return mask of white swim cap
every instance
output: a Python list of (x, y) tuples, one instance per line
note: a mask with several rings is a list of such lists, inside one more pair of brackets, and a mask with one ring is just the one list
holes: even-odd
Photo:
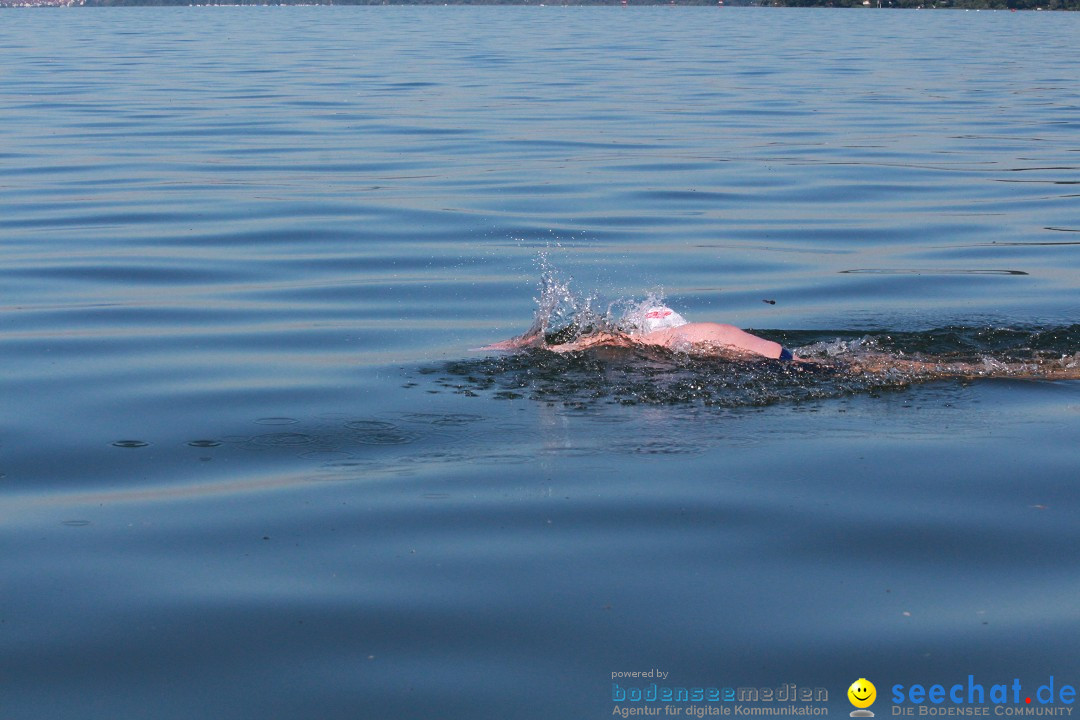
[(670, 308), (663, 306), (649, 307), (645, 312), (643, 326), (644, 332), (651, 332), (662, 329), (678, 327), (687, 324), (687, 320)]

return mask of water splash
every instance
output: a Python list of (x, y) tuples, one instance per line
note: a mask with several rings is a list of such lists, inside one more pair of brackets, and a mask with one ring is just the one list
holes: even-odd
[[(541, 252), (536, 260), (540, 273), (540, 295), (534, 298), (537, 308), (532, 324), (525, 337), (545, 338), (547, 344), (572, 340), (603, 327), (603, 318), (593, 310), (594, 296), (580, 296), (571, 289), (572, 277), (563, 279), (550, 261), (546, 252)], [(558, 336), (558, 339), (546, 340), (549, 336)]]
[(595, 307), (601, 302), (597, 293), (582, 295), (572, 290), (573, 277), (563, 277), (551, 262), (546, 252), (541, 252), (536, 260), (540, 273), (539, 296), (534, 298), (537, 308), (533, 321), (528, 331), (521, 337), (543, 339), (542, 345), (567, 343), (596, 332), (624, 332), (632, 335), (642, 332), (645, 326), (645, 316), (648, 309), (666, 304), (663, 289), (650, 290), (643, 298), (622, 298), (609, 302), (602, 312)]

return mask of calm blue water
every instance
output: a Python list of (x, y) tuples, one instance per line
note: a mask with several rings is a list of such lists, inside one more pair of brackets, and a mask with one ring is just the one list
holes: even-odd
[(827, 687), (830, 715), (847, 716), (846, 687), (861, 676), (878, 684), (878, 716), (890, 714), (890, 686), (964, 681), (1079, 684), (1080, 386), (1075, 382), (951, 381), (880, 388), (762, 373), (744, 387), (736, 376), (594, 357), (563, 364), (470, 352), (529, 326), (545, 268), (598, 310), (660, 291), (689, 319), (729, 321), (795, 345), (865, 342), (905, 352), (1074, 354), (1080, 349), (1080, 69), (1074, 61), (1078, 14), (697, 9), (327, 7), (35, 10), (0, 12), (0, 503), (0, 718), (610, 718), (613, 672), (662, 669), (673, 686)]

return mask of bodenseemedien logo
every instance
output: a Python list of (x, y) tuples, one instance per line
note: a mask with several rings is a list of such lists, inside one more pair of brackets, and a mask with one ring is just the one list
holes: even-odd
[(874, 713), (868, 709), (876, 700), (876, 688), (871, 682), (864, 678), (860, 678), (849, 686), (847, 694), (850, 702), (857, 709), (850, 712), (850, 717), (874, 717)]

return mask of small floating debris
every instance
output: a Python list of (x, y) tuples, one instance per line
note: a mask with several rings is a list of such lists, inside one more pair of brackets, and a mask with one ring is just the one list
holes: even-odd
[(929, 268), (925, 269), (915, 268), (866, 268), (858, 269), (840, 270), (838, 274), (868, 274), (891, 275), (998, 275), (1025, 276), (1030, 274), (1024, 271), (993, 269), (939, 269)]
[(151, 443), (139, 440), (119, 440), (112, 443), (112, 446), (122, 448), (139, 448), (148, 447)]

